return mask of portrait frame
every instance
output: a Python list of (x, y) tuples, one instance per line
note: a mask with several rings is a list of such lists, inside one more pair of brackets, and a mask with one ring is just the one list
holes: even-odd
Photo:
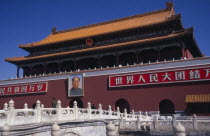
[[(84, 96), (84, 74), (77, 74), (75, 75), (69, 75), (68, 80), (68, 97), (80, 97)], [(73, 80), (78, 81), (78, 77), (79, 79), (79, 85), (77, 89), (73, 88)]]

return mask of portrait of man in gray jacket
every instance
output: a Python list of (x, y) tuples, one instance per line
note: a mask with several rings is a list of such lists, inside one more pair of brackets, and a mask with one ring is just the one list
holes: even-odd
[(70, 90), (70, 94), (69, 92), (70, 96), (83, 96), (83, 89), (79, 87), (83, 85), (79, 85), (83, 83), (79, 83), (82, 82), (80, 78), (81, 77), (75, 76), (71, 79), (71, 85), (72, 85)]

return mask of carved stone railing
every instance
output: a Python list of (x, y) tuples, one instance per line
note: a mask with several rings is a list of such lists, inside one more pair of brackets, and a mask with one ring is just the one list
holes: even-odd
[[(166, 117), (168, 116), (161, 116), (157, 115), (152, 117), (148, 120), (142, 120), (138, 115), (137, 120), (124, 120), (122, 117), (121, 120), (119, 122), (119, 130), (122, 131), (127, 131), (125, 130), (132, 131), (146, 131), (150, 130), (154, 135), (158, 134), (159, 136), (160, 134), (167, 135), (174, 135), (175, 132), (176, 134), (176, 129), (175, 131), (177, 125), (181, 125), (184, 129), (184, 133), (191, 135), (201, 135), (210, 134), (210, 117), (206, 116), (202, 116), (198, 117), (196, 115), (192, 116), (177, 116), (176, 118), (175, 114), (172, 118), (172, 116)], [(180, 133), (182, 132), (180, 129)], [(179, 132), (178, 129), (177, 132)]]
[(0, 127), (5, 125), (6, 124), (11, 126), (12, 125), (16, 125), (27, 124), (45, 122), (54, 122), (76, 120), (104, 120), (115, 119), (117, 120), (122, 118), (123, 119), (127, 121), (135, 121), (139, 117), (143, 120), (151, 120), (150, 117), (143, 115), (136, 115), (134, 111), (133, 110), (131, 114), (128, 114), (126, 109), (125, 108), (124, 113), (120, 113), (120, 109), (118, 108), (117, 107), (117, 111), (112, 111), (112, 107), (110, 106), (109, 105), (108, 110), (103, 110), (101, 104), (98, 105), (98, 109), (91, 109), (91, 103), (87, 103), (87, 108), (78, 108), (77, 103), (75, 100), (73, 108), (62, 108), (60, 99), (57, 102), (57, 107), (55, 108), (44, 108), (44, 106), (39, 100), (36, 102), (36, 106), (35, 109), (28, 109), (28, 107), (26, 103), (24, 104), (24, 108), (22, 109), (15, 109), (13, 100), (9, 100), (9, 104), (5, 103), (4, 106), (3, 110), (0, 110)]
[[(17, 131), (12, 130), (10, 133), (10, 129), (15, 128), (14, 125), (20, 126), (24, 126), (32, 124), (42, 124), (49, 125), (55, 122), (59, 123), (61, 125), (65, 122), (92, 122), (96, 121), (105, 123), (106, 124), (111, 121), (111, 125), (107, 125), (107, 133), (113, 133), (110, 131), (115, 131), (115, 130), (120, 132), (128, 130), (129, 131), (141, 131), (150, 130), (151, 133), (158, 134), (169, 135), (180, 134), (201, 135), (210, 134), (210, 117), (197, 117), (196, 115), (192, 116), (161, 116), (158, 114), (150, 117), (146, 111), (143, 116), (142, 112), (135, 113), (133, 109), (130, 115), (125, 108), (124, 113), (120, 113), (120, 108), (119, 110), (118, 106), (116, 111), (112, 111), (112, 107), (109, 105), (107, 110), (103, 110), (101, 104), (98, 105), (98, 109), (91, 109), (91, 103), (87, 103), (87, 108), (78, 108), (76, 100), (74, 103), (73, 107), (62, 108), (60, 99), (57, 102), (57, 108), (44, 108), (44, 106), (38, 99), (35, 109), (29, 109), (26, 103), (23, 109), (14, 109), (14, 101), (10, 99), (9, 104), (5, 103), (3, 110), (0, 110), (0, 132), (5, 136)], [(32, 126), (29, 131), (28, 133), (32, 133)], [(111, 129), (110, 126), (116, 127), (116, 129)], [(17, 132), (21, 132), (18, 129)], [(54, 133), (53, 130), (52, 128), (52, 133)], [(45, 131), (50, 131), (48, 130), (42, 130)]]

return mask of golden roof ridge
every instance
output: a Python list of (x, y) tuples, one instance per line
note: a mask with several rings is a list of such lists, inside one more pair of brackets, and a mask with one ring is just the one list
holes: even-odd
[(168, 10), (166, 9), (162, 9), (160, 10), (159, 10), (148, 12), (135, 15), (125, 17), (111, 20), (98, 23), (87, 25), (74, 28), (72, 28), (64, 30), (56, 31), (55, 34), (57, 34), (67, 32), (74, 31), (87, 28), (98, 26), (102, 25), (109, 24), (116, 22), (120, 22), (121, 21), (135, 18), (144, 16), (148, 15), (155, 14), (154, 12), (159, 13), (162, 11), (162, 12)]
[[(45, 38), (37, 42), (31, 44), (19, 45), (20, 48), (23, 48), (32, 47), (45, 45), (53, 43), (61, 42), (63, 41), (76, 39), (81, 38), (88, 37), (101, 34), (105, 34), (102, 31), (97, 33), (90, 34), (90, 32), (82, 35), (81, 34), (76, 36), (71, 36), (68, 38), (69, 37), (65, 35), (65, 39), (64, 37), (63, 39), (58, 37), (54, 38), (51, 37), (55, 36), (54, 37), (59, 34), (64, 34), (64, 33), (68, 34), (68, 32), (73, 32), (78, 30), (83, 31), (86, 29), (99, 29), (95, 27), (107, 27), (104, 25), (108, 25), (114, 23), (126, 23), (122, 21), (130, 21), (133, 19), (140, 19), (140, 17), (146, 17), (151, 15), (155, 15), (162, 16), (162, 19), (164, 15), (166, 21), (168, 17), (169, 19), (174, 13), (173, 6), (168, 6), (171, 4), (167, 4), (167, 8), (153, 11), (145, 13), (135, 15), (117, 19), (103, 22), (90, 25), (83, 26), (69, 29), (66, 30), (56, 31), (56, 29), (54, 29), (53, 33), (52, 33)], [(126, 29), (130, 29), (131, 27), (132, 26), (128, 26), (123, 29), (123, 27), (116, 28), (112, 31), (108, 31), (111, 32), (115, 32)], [(148, 26), (146, 25), (151, 25), (151, 22), (148, 22), (148, 19), (146, 19), (146, 23), (140, 24), (139, 25), (141, 27)], [(155, 19), (154, 24), (158, 24), (158, 22), (161, 22), (161, 19), (158, 20), (156, 16)], [(168, 11), (170, 13), (167, 13)], [(136, 25), (137, 27), (137, 24), (135, 24)], [(107, 33), (109, 32), (104, 32)], [(166, 13), (164, 13), (165, 11)], [(88, 30), (90, 31), (92, 30)], [(55, 40), (52, 40), (53, 39)]]

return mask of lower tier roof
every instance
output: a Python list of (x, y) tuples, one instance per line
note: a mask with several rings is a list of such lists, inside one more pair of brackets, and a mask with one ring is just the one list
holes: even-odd
[[(63, 56), (71, 54), (81, 53), (89, 51), (94, 51), (99, 50), (110, 49), (115, 47), (130, 46), (134, 45), (135, 44), (142, 44), (146, 43), (159, 41), (171, 39), (181, 37), (186, 35), (193, 34), (193, 29), (191, 28), (183, 30), (164, 36), (156, 37), (152, 38), (144, 39), (133, 41), (108, 45), (95, 47), (83, 49), (71, 51), (57, 53), (42, 55), (38, 56), (34, 56), (30, 57), (31, 56), (20, 57), (6, 58), (5, 61), (15, 64), (17, 64), (23, 62), (40, 59), (46, 58), (50, 58), (54, 57)], [(199, 49), (196, 43), (193, 43), (195, 44), (191, 46), (196, 46), (194, 47), (198, 49), (196, 49), (200, 55), (201, 57), (202, 55), (202, 54)], [(194, 39), (192, 36), (192, 41), (195, 42), (193, 39)]]

